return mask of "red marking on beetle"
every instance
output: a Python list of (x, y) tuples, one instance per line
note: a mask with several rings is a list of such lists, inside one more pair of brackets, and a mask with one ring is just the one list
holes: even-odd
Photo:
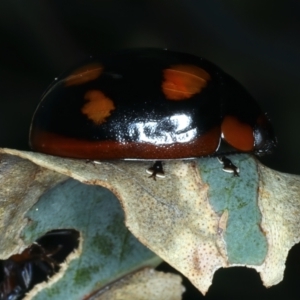
[(97, 125), (101, 124), (105, 122), (107, 117), (111, 116), (111, 111), (115, 109), (114, 102), (109, 98), (104, 95), (101, 91), (97, 90), (90, 90), (84, 94), (84, 99), (88, 101), (82, 108), (81, 110), (83, 114), (84, 114)]
[(224, 118), (221, 127), (222, 136), (225, 141), (232, 146), (237, 149), (241, 151), (252, 151), (254, 148), (254, 139), (253, 130), (251, 126), (247, 124), (240, 121), (234, 116), (229, 115)]
[(103, 70), (103, 66), (97, 63), (92, 63), (94, 64), (88, 64), (76, 70), (70, 75), (65, 79), (65, 86), (81, 85), (87, 82), (97, 79), (101, 74)]
[(210, 75), (203, 69), (193, 65), (175, 65), (167, 69), (163, 70), (164, 80), (162, 84), (162, 90), (167, 99), (172, 100), (185, 100), (191, 98), (195, 93), (200, 93), (202, 89), (206, 87), (207, 81), (211, 79)]
[(189, 143), (156, 144), (132, 142), (106, 141), (91, 141), (67, 137), (64, 136), (35, 129), (32, 133), (31, 138), (31, 145), (36, 151), (64, 157), (96, 160), (119, 159), (137, 159), (148, 160), (173, 159), (190, 158), (206, 156), (215, 153), (219, 145), (220, 139), (220, 127), (215, 127)]

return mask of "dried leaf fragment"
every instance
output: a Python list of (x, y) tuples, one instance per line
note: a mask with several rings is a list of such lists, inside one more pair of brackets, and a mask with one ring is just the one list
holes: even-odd
[(91, 300), (133, 300), (131, 299), (140, 300), (177, 300), (181, 299), (182, 293), (186, 290), (181, 284), (181, 280), (180, 276), (174, 274), (168, 273), (159, 272), (149, 268), (146, 268), (128, 276), (117, 282), (111, 287), (108, 287), (105, 291), (101, 291), (98, 296), (96, 295), (88, 299)]

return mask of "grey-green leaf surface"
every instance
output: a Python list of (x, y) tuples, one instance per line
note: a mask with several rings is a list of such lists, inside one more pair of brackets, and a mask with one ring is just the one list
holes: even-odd
[(215, 211), (220, 215), (227, 211), (228, 215), (227, 225), (223, 235), (226, 245), (226, 250), (230, 264), (261, 265), (266, 258), (268, 247), (266, 237), (261, 228), (261, 213), (258, 206), (258, 197), (259, 179), (255, 159), (248, 155), (232, 155), (227, 157), (240, 168), (240, 176), (233, 176), (221, 170), (220, 163), (215, 159), (202, 159), (199, 162), (200, 168), (199, 168), (203, 181), (209, 185), (209, 201)]
[(79, 231), (82, 239), (82, 248), (79, 257), (71, 260), (65, 273), (60, 279), (49, 287), (38, 292), (33, 299), (82, 299), (93, 291), (102, 287), (130, 272), (145, 266), (155, 266), (162, 261), (158, 257), (139, 242), (128, 230), (124, 224), (124, 214), (116, 197), (107, 189), (97, 186), (88, 186), (72, 179), (70, 179), (53, 188), (43, 195), (26, 215), (32, 221), (23, 231), (24, 240), (29, 244), (48, 231), (55, 229), (75, 229)]

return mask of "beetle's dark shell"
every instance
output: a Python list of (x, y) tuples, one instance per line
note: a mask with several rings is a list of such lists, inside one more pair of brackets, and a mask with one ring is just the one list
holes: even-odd
[(76, 158), (97, 159), (167, 159), (190, 158), (229, 152), (252, 152), (258, 154), (271, 151), (276, 143), (271, 124), (254, 100), (244, 88), (231, 77), (207, 60), (192, 55), (157, 49), (138, 49), (119, 52), (93, 59), (56, 80), (44, 95), (32, 121), (30, 136), (31, 147), (35, 150), (49, 154)]

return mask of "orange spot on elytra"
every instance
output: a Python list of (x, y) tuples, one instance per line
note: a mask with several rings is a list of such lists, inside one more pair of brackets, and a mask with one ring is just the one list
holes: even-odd
[(163, 71), (164, 79), (162, 86), (162, 90), (167, 99), (172, 100), (183, 100), (188, 99), (197, 93), (200, 93), (202, 89), (206, 87), (207, 81), (211, 79), (210, 75), (203, 69), (193, 65), (175, 65)]
[(236, 117), (230, 115), (225, 117), (222, 123), (221, 128), (222, 136), (225, 141), (232, 146), (237, 149), (241, 151), (252, 151), (254, 147), (254, 139), (253, 130), (251, 126), (238, 120)]
[(91, 120), (96, 124), (98, 125), (106, 121), (106, 118), (110, 116), (112, 110), (116, 109), (115, 108), (113, 101), (109, 98), (104, 95), (101, 91), (97, 90), (90, 90), (84, 95), (84, 99), (88, 101), (82, 108), (81, 110), (83, 114), (84, 114)]
[(103, 69), (102, 65), (95, 63), (91, 64), (88, 64), (76, 70), (70, 75), (66, 78), (65, 79), (65, 86), (80, 85), (93, 80), (97, 79), (101, 74), (103, 70)]

